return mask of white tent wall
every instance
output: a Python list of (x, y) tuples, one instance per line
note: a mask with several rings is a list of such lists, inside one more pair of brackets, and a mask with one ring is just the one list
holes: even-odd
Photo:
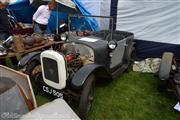
[[(103, 16), (110, 16), (110, 10), (111, 0), (78, 0), (81, 1), (84, 5), (86, 9), (87, 7), (88, 12), (89, 10), (92, 15)], [(101, 21), (101, 20), (97, 22), (100, 22), (100, 28), (102, 29), (106, 29), (107, 25), (109, 28), (109, 20), (104, 21), (106, 20)]]
[(135, 35), (135, 39), (150, 41), (153, 41), (163, 43), (167, 43), (176, 44), (180, 45), (180, 0), (118, 0), (117, 19), (117, 24), (116, 29), (119, 30), (123, 30), (133, 32)]

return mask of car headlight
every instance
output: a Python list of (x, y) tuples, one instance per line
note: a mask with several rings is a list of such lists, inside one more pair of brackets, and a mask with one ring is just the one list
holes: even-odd
[(68, 37), (66, 33), (62, 33), (60, 36), (60, 38), (62, 41), (66, 41)]
[(114, 50), (117, 46), (117, 42), (115, 41), (109, 41), (108, 46), (111, 50)]

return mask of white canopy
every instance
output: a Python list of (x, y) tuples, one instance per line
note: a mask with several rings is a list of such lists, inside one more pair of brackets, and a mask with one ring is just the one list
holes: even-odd
[(136, 39), (151, 41), (156, 41), (164, 43), (180, 44), (180, 0), (119, 0), (118, 2), (117, 29), (120, 30), (130, 31), (134, 33)]

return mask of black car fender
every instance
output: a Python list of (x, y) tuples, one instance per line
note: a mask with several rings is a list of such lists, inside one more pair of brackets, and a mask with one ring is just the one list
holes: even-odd
[(106, 70), (104, 66), (98, 64), (94, 64), (94, 63), (92, 64), (88, 64), (84, 66), (77, 72), (76, 73), (72, 79), (71, 84), (71, 86), (75, 89), (80, 89), (83, 85), (86, 80), (90, 74), (95, 74), (96, 79), (97, 77), (99, 78), (112, 79), (112, 77), (110, 73)]
[(33, 52), (26, 55), (19, 61), (18, 66), (20, 68), (22, 68), (28, 64), (26, 63), (32, 62), (30, 61), (36, 60), (40, 62), (40, 53), (43, 51), (36, 51), (38, 52)]

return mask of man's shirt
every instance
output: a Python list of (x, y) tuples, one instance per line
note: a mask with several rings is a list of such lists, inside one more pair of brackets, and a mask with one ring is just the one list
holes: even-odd
[(48, 20), (50, 16), (51, 11), (49, 10), (48, 5), (41, 5), (37, 10), (33, 16), (33, 21), (37, 22), (38, 23), (43, 25), (47, 25), (48, 24)]

